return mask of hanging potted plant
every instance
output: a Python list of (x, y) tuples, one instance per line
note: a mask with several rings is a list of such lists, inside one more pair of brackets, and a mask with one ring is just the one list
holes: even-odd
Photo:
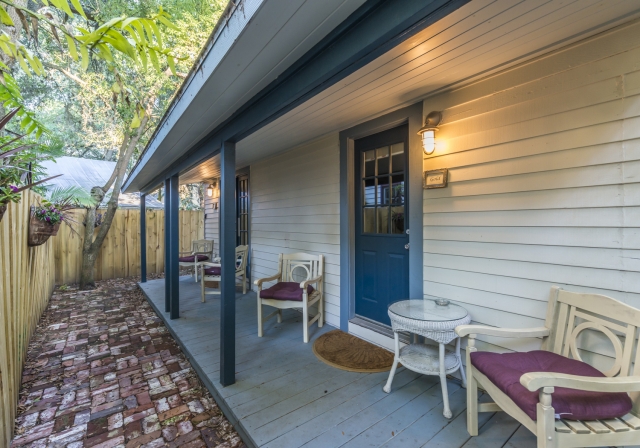
[(28, 246), (38, 246), (43, 244), (52, 236), (57, 235), (62, 220), (62, 213), (52, 204), (47, 201), (43, 201), (41, 205), (37, 207), (32, 207), (29, 226), (28, 241)]
[(77, 233), (72, 224), (78, 224), (72, 211), (77, 208), (89, 206), (92, 200), (89, 194), (79, 187), (58, 188), (53, 189), (47, 193), (47, 199), (43, 199), (39, 206), (33, 207), (30, 219), (28, 243), (29, 246), (37, 246), (43, 244), (52, 236), (57, 235), (60, 226), (63, 222), (68, 225), (73, 232)]

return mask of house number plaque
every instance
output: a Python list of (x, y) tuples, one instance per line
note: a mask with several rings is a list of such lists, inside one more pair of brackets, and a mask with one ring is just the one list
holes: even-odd
[(448, 169), (437, 169), (439, 170), (426, 171), (424, 174), (424, 188), (428, 189), (435, 188), (443, 188), (447, 186), (448, 174)]

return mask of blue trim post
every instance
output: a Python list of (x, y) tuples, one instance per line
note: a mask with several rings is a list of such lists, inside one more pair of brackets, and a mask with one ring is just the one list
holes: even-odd
[(147, 255), (146, 250), (147, 246), (146, 229), (146, 194), (140, 194), (140, 262), (140, 283), (147, 283)]
[(170, 312), (170, 295), (171, 297), (170, 280), (171, 276), (170, 271), (171, 264), (170, 241), (169, 237), (170, 231), (170, 181), (168, 177), (164, 183), (164, 239), (165, 261), (164, 265), (165, 283), (165, 312)]
[(170, 256), (170, 319), (176, 319), (180, 317), (179, 314), (179, 249), (179, 177), (177, 174), (170, 177), (170, 216), (169, 220), (170, 224), (169, 236)]
[(220, 153), (221, 173), (220, 218), (220, 233), (221, 279), (220, 354), (220, 383), (224, 386), (235, 384), (235, 258), (236, 236), (236, 206), (235, 193), (236, 185), (235, 162), (235, 143), (229, 142), (223, 142)]

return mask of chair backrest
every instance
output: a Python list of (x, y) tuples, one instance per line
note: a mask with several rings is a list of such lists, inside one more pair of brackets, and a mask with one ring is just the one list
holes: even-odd
[[(640, 310), (609, 297), (603, 295), (569, 292), (553, 286), (547, 312), (546, 325), (550, 330), (550, 336), (544, 341), (543, 348), (566, 357), (581, 360), (579, 344), (581, 334), (586, 330), (584, 336), (590, 345), (595, 344), (601, 339), (610, 341), (613, 346), (615, 357), (613, 364), (604, 374), (609, 377), (618, 376), (640, 376), (640, 342), (638, 342), (638, 328), (640, 328)], [(631, 394), (634, 401), (634, 409), (640, 409), (640, 394)]]
[(214, 246), (214, 240), (200, 239), (202, 240), (192, 240), (192, 253), (207, 254), (213, 255), (212, 254)]
[(248, 245), (241, 245), (236, 247), (236, 272), (242, 272), (246, 269), (248, 256)]
[(324, 259), (323, 255), (314, 255), (303, 253), (293, 253), (289, 254), (280, 254), (280, 266), (281, 278), (283, 282), (301, 282), (323, 275), (323, 263)]

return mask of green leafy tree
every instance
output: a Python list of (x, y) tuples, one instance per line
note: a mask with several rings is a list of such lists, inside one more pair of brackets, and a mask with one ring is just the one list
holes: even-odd
[[(171, 23), (169, 14), (159, 6), (157, 12), (147, 17), (131, 17), (123, 15), (103, 21), (98, 16), (90, 20), (79, 0), (42, 0), (42, 8), (32, 9), (15, 0), (0, 0), (0, 21), (5, 28), (0, 31), (0, 49), (6, 62), (0, 62), (0, 98), (5, 108), (21, 106), (21, 130), (27, 134), (34, 133), (38, 137), (46, 131), (24, 105), (24, 100), (16, 78), (33, 76), (44, 77), (53, 70), (78, 85), (82, 91), (90, 90), (96, 99), (94, 104), (109, 108), (115, 125), (121, 124), (120, 142), (115, 170), (106, 184), (92, 188), (93, 206), (88, 208), (84, 238), (81, 283), (82, 289), (94, 286), (93, 271), (98, 252), (112, 223), (126, 169), (133, 153), (146, 129), (157, 98), (157, 89), (137, 90), (136, 74), (150, 69), (160, 76), (166, 77), (164, 66), (170, 74), (176, 75), (176, 60), (180, 58), (164, 43), (164, 30), (177, 27)], [(99, 230), (94, 233), (96, 210), (109, 190), (112, 190)], [(22, 29), (19, 33), (7, 33), (6, 28)], [(161, 84), (156, 77), (155, 85)]]

